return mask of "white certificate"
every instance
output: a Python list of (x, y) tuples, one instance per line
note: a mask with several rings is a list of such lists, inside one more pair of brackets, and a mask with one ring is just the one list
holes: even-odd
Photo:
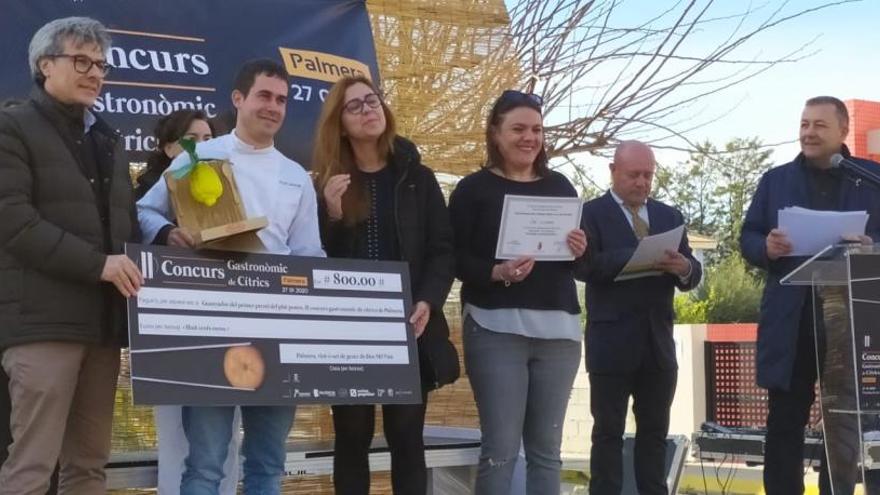
[(795, 206), (783, 208), (778, 211), (778, 226), (788, 237), (794, 249), (786, 256), (813, 256), (828, 246), (840, 242), (842, 237), (863, 235), (870, 215), (865, 211), (817, 211)]
[(572, 197), (552, 197), (505, 195), (497, 246), (496, 247), (496, 259), (513, 259), (521, 257), (532, 257), (540, 261), (561, 261), (574, 259), (567, 242), (567, 235), (571, 230), (579, 228), (583, 204), (580, 198)]
[(666, 258), (666, 251), (678, 251), (684, 232), (684, 224), (665, 232), (645, 237), (641, 239), (631, 258), (614, 280), (619, 281), (650, 276), (663, 275), (662, 271), (652, 269), (656, 263)]

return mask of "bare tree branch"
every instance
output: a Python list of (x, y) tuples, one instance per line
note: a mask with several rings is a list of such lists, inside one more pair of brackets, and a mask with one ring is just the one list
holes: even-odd
[(567, 169), (574, 166), (578, 152), (603, 156), (620, 140), (637, 138), (651, 142), (655, 148), (694, 151), (694, 131), (723, 117), (727, 112), (710, 115), (700, 102), (787, 64), (797, 62), (816, 53), (816, 38), (792, 41), (790, 46), (764, 43), (777, 27), (829, 9), (864, 0), (811, 0), (808, 8), (803, 0), (762, 0), (758, 2), (720, 2), (716, 0), (681, 0), (639, 3), (638, 11), (627, 0), (507, 0), (507, 9), (503, 0), (368, 0), (383, 88), (396, 114), (398, 131), (418, 143), (427, 162), (441, 170), (463, 175), (479, 166), (485, 155), (485, 119), (491, 104), (504, 89), (517, 88), (541, 94), (544, 99), (545, 133), (549, 153)]
[[(694, 151), (697, 145), (687, 135), (721, 116), (688, 118), (681, 113), (694, 103), (747, 81), (781, 65), (799, 61), (814, 54), (813, 39), (775, 55), (747, 54), (746, 49), (776, 27), (820, 11), (863, 0), (837, 0), (823, 2), (808, 8), (795, 9), (789, 0), (772, 1), (756, 6), (749, 4), (737, 13), (714, 13), (721, 8), (712, 0), (681, 0), (643, 16), (647, 19), (629, 27), (619, 19), (627, 3), (620, 0), (569, 0), (557, 2), (542, 0), (519, 0), (511, 8), (511, 45), (502, 48), (506, 55), (515, 55), (521, 64), (521, 88), (543, 94), (547, 118), (546, 135), (551, 157), (568, 157), (583, 152), (598, 154), (623, 138), (639, 136), (662, 148)], [(707, 31), (718, 32), (711, 44), (701, 42)]]

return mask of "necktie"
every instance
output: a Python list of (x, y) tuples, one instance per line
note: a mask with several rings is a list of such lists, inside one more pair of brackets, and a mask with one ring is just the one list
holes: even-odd
[(649, 235), (649, 227), (647, 223), (639, 214), (640, 206), (636, 206), (626, 205), (626, 208), (629, 212), (631, 216), (633, 229), (636, 236), (639, 240)]

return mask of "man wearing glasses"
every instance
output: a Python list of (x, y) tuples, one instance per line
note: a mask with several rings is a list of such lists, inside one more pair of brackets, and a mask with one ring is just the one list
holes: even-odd
[(0, 347), (3, 368), (10, 378), (12, 445), (0, 471), (0, 495), (45, 494), (56, 462), (60, 464), (59, 492), (80, 494), (105, 492), (104, 466), (109, 458), (114, 394), (119, 365), (119, 351), (126, 329), (124, 299), (136, 294), (143, 280), (137, 266), (122, 254), (124, 243), (138, 240), (129, 175), (118, 134), (89, 110), (100, 91), (108, 68), (105, 57), (111, 41), (103, 25), (89, 18), (72, 17), (53, 21), (40, 28), (31, 40), (28, 56), (35, 87), (28, 102), (0, 111), (0, 244)]

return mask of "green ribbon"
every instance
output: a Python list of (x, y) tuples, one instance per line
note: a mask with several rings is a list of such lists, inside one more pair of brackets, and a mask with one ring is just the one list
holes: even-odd
[(191, 173), (195, 166), (200, 161), (196, 151), (196, 144), (194, 140), (189, 138), (181, 138), (178, 143), (188, 155), (190, 159), (190, 163), (172, 172), (172, 176), (176, 179), (179, 180), (185, 177)]

